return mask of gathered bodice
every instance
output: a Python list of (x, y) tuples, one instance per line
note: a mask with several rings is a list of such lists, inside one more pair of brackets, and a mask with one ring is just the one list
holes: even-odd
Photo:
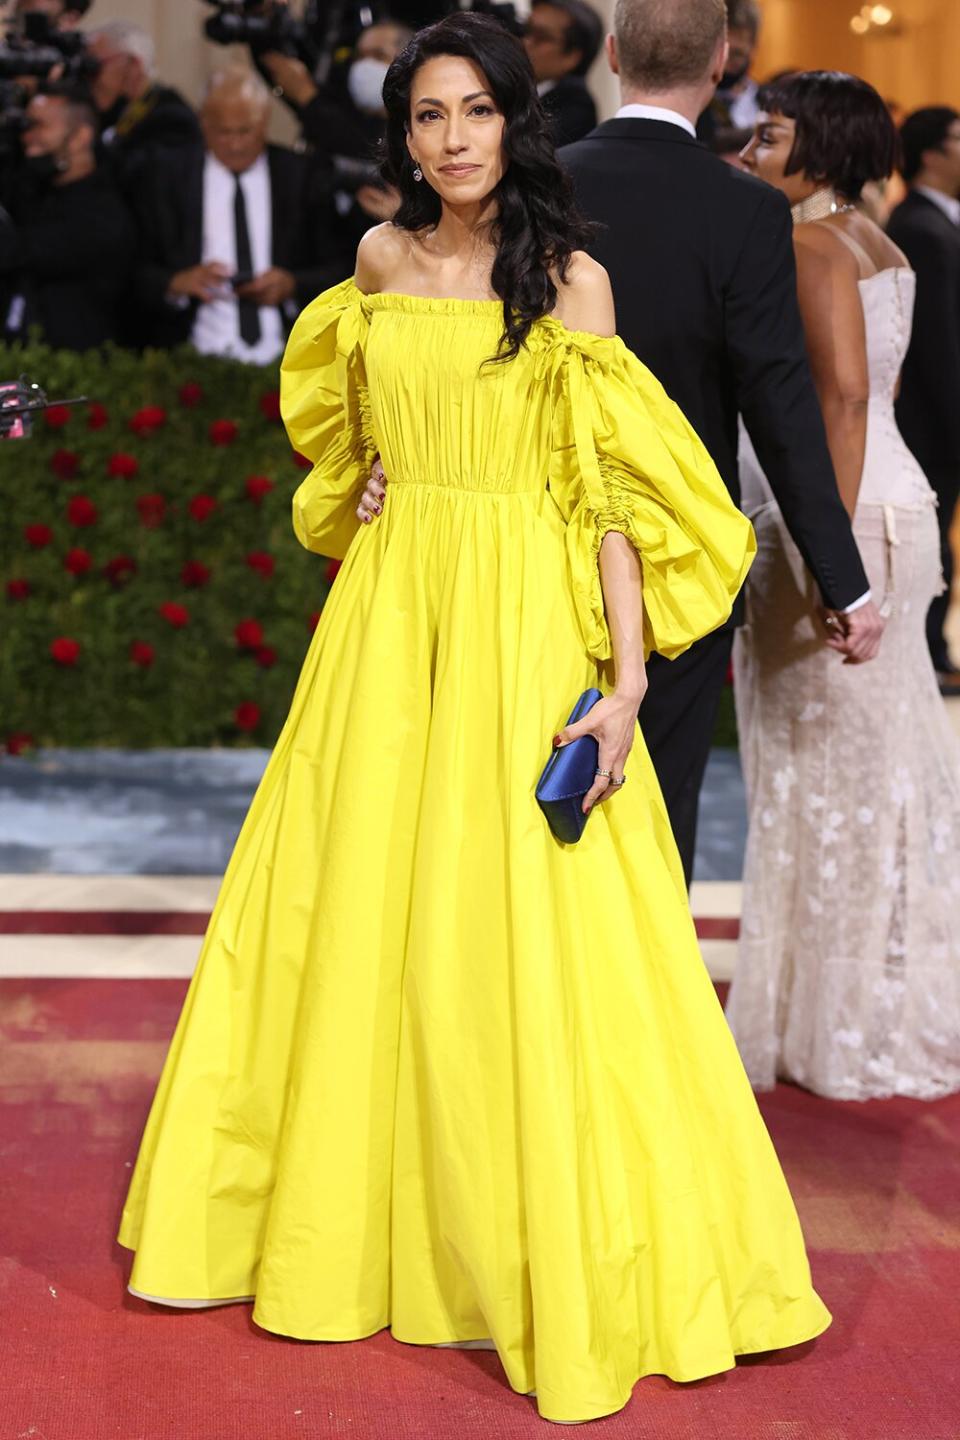
[[(303, 310), (291, 334), (281, 371), (281, 409), (292, 443), (315, 464), (293, 498), (294, 529), (304, 545), (322, 554), (342, 559), (358, 536), (357, 499), (379, 455), (388, 479), (387, 515), (439, 506), (475, 537), (493, 518), (491, 505), (514, 515), (516, 536), (531, 530), (552, 535), (566, 552), (571, 588), (588, 652), (603, 661), (612, 653), (596, 559), (603, 539), (610, 530), (624, 534), (642, 556), (646, 647), (674, 655), (726, 619), (755, 549), (751, 528), (736, 509), (704, 446), (657, 380), (617, 338), (572, 331), (550, 316), (536, 321), (516, 358), (502, 363), (495, 360), (504, 321), (501, 302), (361, 292), (351, 279), (324, 293)], [(436, 562), (429, 552), (418, 559), (426, 567)], [(510, 559), (491, 553), (489, 564)]]
[[(552, 444), (552, 374), (567, 343), (576, 343), (576, 337), (551, 320), (539, 321), (518, 357), (506, 363), (493, 361), (503, 324), (503, 307), (499, 301), (455, 301), (383, 293), (363, 297), (360, 308), (368, 329), (364, 351), (371, 423), (385, 471), (393, 484), (417, 483), (504, 494), (545, 489)], [(451, 324), (451, 306), (456, 306), (456, 322)]]

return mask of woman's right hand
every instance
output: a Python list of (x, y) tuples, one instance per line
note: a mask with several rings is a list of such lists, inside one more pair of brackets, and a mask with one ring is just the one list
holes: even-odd
[(357, 507), (356, 514), (362, 523), (369, 524), (381, 513), (385, 496), (386, 478), (379, 456), (375, 462)]

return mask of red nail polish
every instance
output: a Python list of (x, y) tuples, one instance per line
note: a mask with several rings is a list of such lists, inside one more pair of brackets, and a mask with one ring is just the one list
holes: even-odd
[(558, 748), (561, 742), (561, 738), (560, 735), (554, 735), (552, 743), (553, 748)]

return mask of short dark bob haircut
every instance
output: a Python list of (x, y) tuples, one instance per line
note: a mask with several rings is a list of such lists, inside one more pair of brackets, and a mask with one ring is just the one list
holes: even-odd
[(923, 167), (923, 156), (928, 151), (942, 149), (953, 124), (960, 119), (960, 113), (951, 107), (937, 106), (920, 109), (910, 114), (903, 123), (900, 130), (901, 162), (901, 173), (908, 183), (915, 179)]
[(866, 183), (886, 179), (895, 169), (897, 158), (897, 131), (886, 105), (876, 89), (860, 78), (843, 72), (814, 71), (789, 74), (761, 88), (756, 101), (762, 111), (779, 114), (796, 121), (796, 138), (785, 172), (788, 176), (802, 172), (818, 182), (831, 184), (843, 198), (858, 200)]
[(573, 251), (584, 248), (594, 233), (577, 211), (570, 181), (558, 163), (549, 125), (540, 105), (533, 74), (524, 46), (499, 21), (479, 13), (457, 12), (418, 32), (389, 68), (382, 91), (387, 117), (382, 174), (400, 190), (401, 202), (392, 224), (411, 233), (434, 228), (443, 214), (440, 197), (426, 180), (416, 181), (406, 141), (411, 122), (411, 91), (416, 73), (426, 61), (446, 55), (472, 60), (483, 73), (504, 120), (503, 151), (508, 164), (495, 192), (498, 210), (490, 230), (495, 252), (491, 275), (492, 289), (503, 302), (504, 328), (495, 360), (515, 359), (536, 320), (553, 312), (557, 298), (557, 280), (565, 281)]

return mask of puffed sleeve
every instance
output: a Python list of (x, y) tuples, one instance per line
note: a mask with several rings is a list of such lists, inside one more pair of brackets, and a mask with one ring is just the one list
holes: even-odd
[(292, 446), (314, 463), (293, 497), (293, 526), (299, 542), (309, 550), (342, 560), (360, 523), (355, 514), (356, 502), (378, 452), (371, 433), (363, 351), (367, 324), (362, 294), (350, 279), (322, 293), (303, 310), (291, 331), (281, 368), (281, 412)]
[(559, 361), (554, 361), (553, 443), (549, 487), (565, 521), (567, 553), (576, 604), (587, 650), (600, 661), (612, 656), (599, 575), (599, 550), (604, 534), (615, 530), (625, 535), (637, 551), (642, 563), (645, 650), (673, 658), (728, 619), (757, 547), (752, 527), (734, 504), (703, 444), (659, 383), (621, 341), (564, 331)]

